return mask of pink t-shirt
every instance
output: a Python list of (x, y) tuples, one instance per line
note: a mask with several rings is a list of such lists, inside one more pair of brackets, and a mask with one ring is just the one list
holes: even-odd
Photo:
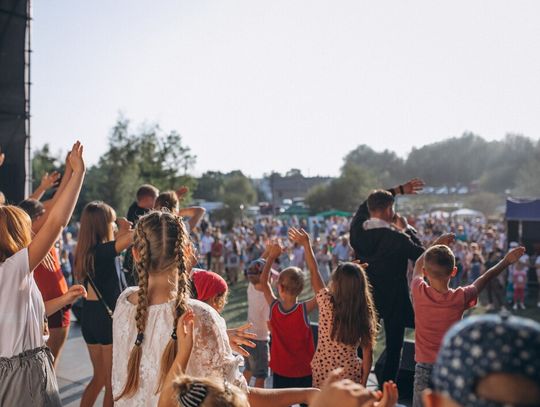
[(446, 333), (452, 325), (462, 319), (464, 311), (476, 305), (478, 296), (478, 292), (475, 286), (471, 285), (450, 290), (444, 294), (437, 291), (426, 283), (421, 277), (417, 277), (412, 280), (411, 288), (413, 303), (415, 314), (415, 361), (421, 363), (435, 363), (443, 338)]

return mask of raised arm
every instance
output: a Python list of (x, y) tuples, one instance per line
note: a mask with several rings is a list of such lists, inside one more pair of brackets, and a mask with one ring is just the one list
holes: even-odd
[(56, 203), (60, 197), (67, 186), (73, 175), (73, 168), (69, 157), (71, 153), (70, 152), (66, 158), (65, 169), (59, 186), (57, 190), (52, 199), (43, 202), (44, 206), (46, 210), (45, 216)]
[(510, 265), (516, 263), (521, 257), (525, 252), (525, 247), (518, 247), (509, 251), (501, 261), (491, 268), (474, 281), (473, 284), (477, 289), (478, 293), (482, 291), (488, 283), (491, 280), (497, 276), (505, 269)]
[(76, 142), (73, 147), (68, 159), (73, 169), (73, 173), (64, 190), (57, 192), (56, 204), (52, 208), (49, 213), (48, 217), (40, 231), (36, 235), (29, 246), (29, 261), (30, 271), (39, 265), (58, 237), (64, 227), (68, 224), (79, 196), (85, 173), (85, 166), (83, 158), (83, 148), (80, 142)]
[(316, 261), (312, 246), (310, 237), (308, 233), (303, 229), (290, 228), (288, 235), (291, 242), (295, 242), (299, 244), (304, 248), (305, 258), (310, 274), (312, 288), (315, 294), (316, 294), (322, 289), (326, 287), (324, 282), (319, 272), (318, 265)]
[(193, 230), (201, 220), (203, 218), (206, 211), (203, 207), (194, 206), (190, 207), (179, 209), (178, 214), (180, 216), (189, 218), (188, 223), (191, 230)]
[(260, 277), (261, 287), (267, 302), (270, 306), (275, 299), (276, 301), (276, 297), (272, 289), (270, 280), (271, 274), (271, 269), (274, 262), (281, 254), (281, 247), (276, 243), (270, 243), (268, 246), (268, 256), (266, 259), (264, 267)]
[(39, 200), (42, 198), (46, 191), (54, 187), (57, 183), (60, 178), (61, 174), (55, 170), (54, 172), (50, 174), (47, 172), (42, 176), (40, 185), (36, 189), (27, 199), (32, 199)]
[(117, 220), (118, 230), (117, 234), (115, 238), (115, 250), (118, 254), (132, 245), (133, 241), (134, 232), (132, 228), (132, 223), (125, 218), (118, 218)]

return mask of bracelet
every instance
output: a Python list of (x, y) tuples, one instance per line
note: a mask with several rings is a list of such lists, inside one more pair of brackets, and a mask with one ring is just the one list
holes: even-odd
[(403, 185), (399, 185), (399, 189), (401, 194), (404, 195), (404, 190)]

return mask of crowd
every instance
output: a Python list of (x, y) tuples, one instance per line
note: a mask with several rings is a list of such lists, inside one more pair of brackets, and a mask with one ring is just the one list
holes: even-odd
[[(68, 226), (85, 178), (83, 146), (77, 141), (67, 157), (64, 174), (46, 174), (34, 194), (17, 205), (0, 205), (0, 406), (60, 406), (55, 367), (67, 337), (72, 303), (82, 301), (81, 329), (94, 371), (82, 397), (81, 406), (92, 406), (104, 388), (104, 406), (288, 406), (296, 404), (315, 406), (396, 406), (398, 399), (396, 381), (405, 327), (415, 327), (415, 359), (414, 406), (540, 405), (540, 326), (534, 322), (506, 314), (462, 319), (464, 312), (477, 304), (479, 294), (486, 288), (492, 307), (505, 305), (501, 290), (511, 291), (513, 307), (522, 306), (531, 259), (517, 243), (511, 242), (508, 250), (499, 226), (408, 219), (394, 212), (395, 195), (418, 193), (424, 184), (416, 179), (389, 190), (374, 190), (351, 219), (337, 217), (310, 222), (293, 218), (286, 221), (269, 217), (235, 224), (227, 234), (223, 225), (210, 224), (202, 207), (179, 207), (188, 189), (161, 192), (151, 185), (140, 186), (125, 219), (118, 216), (113, 208), (101, 201), (87, 203), (76, 226)], [(247, 279), (248, 324), (229, 330), (222, 315), (230, 289), (241, 279)], [(373, 352), (380, 325), (384, 326), (387, 354), (378, 391), (365, 389), (373, 362)], [(308, 314), (318, 309), (317, 341), (315, 341)], [(44, 192), (55, 187), (53, 199), (41, 202)], [(266, 388), (269, 369), (272, 373), (272, 388)]]

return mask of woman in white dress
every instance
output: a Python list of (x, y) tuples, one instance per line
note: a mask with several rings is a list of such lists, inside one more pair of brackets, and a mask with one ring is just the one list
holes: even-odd
[[(229, 382), (247, 392), (252, 406), (265, 405), (259, 401), (271, 400), (271, 394), (261, 394), (248, 388), (246, 382), (239, 369), (242, 357), (233, 355), (227, 334), (225, 321), (211, 306), (188, 297), (188, 277), (190, 262), (186, 253), (191, 253), (189, 239), (181, 219), (169, 213), (155, 211), (140, 218), (135, 231), (133, 252), (139, 275), (139, 287), (131, 287), (125, 290), (118, 299), (113, 318), (113, 362), (112, 385), (117, 406), (157, 406), (161, 388), (176, 356), (176, 328), (179, 318), (190, 308), (193, 312), (195, 321), (193, 348), (186, 369), (186, 375), (202, 377), (212, 377)], [(302, 390), (288, 393), (289, 401), (293, 396), (301, 403), (312, 397), (314, 392)]]

